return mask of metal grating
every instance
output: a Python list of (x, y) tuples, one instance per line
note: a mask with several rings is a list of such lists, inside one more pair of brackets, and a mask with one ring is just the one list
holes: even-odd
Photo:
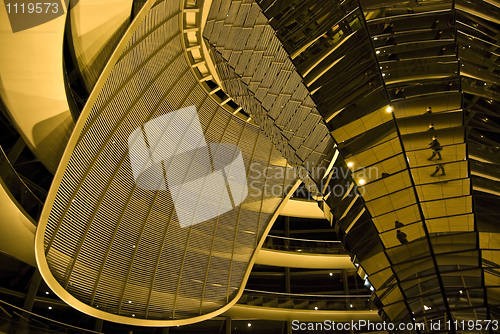
[[(51, 286), (63, 297), (62, 288), (79, 301), (97, 310), (87, 312), (100, 317), (113, 314), (129, 318), (155, 320), (175, 320), (191, 318), (214, 312), (233, 300), (245, 276), (249, 261), (285, 190), (290, 188), (295, 178), (293, 174), (277, 179), (267, 172), (279, 169), (291, 172), (282, 162), (282, 157), (262, 131), (225, 111), (202, 87), (191, 71), (182, 46), (179, 25), (182, 5), (181, 1), (163, 1), (152, 7), (130, 40), (101, 90), (88, 115), (82, 114), (80, 120), (84, 125), (67, 164), (59, 170), (61, 180), (52, 202), (48, 201), (46, 208), (50, 213), (46, 222), (41, 221), (46, 262), (51, 274), (60, 286)], [(240, 148), (247, 174), (248, 195), (241, 205), (217, 217), (182, 229), (169, 191), (151, 191), (137, 187), (132, 173), (127, 139), (132, 132), (150, 120), (188, 106), (195, 106), (207, 142), (235, 144)], [(266, 188), (278, 187), (282, 192), (265, 192)]]

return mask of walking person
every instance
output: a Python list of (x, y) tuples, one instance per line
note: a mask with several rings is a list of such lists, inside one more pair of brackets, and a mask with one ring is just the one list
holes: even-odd
[(440, 144), (437, 139), (437, 137), (435, 134), (433, 137), (433, 141), (429, 144), (431, 149), (433, 152), (431, 157), (427, 159), (430, 161), (437, 155), (438, 157), (437, 161), (438, 160), (442, 160), (442, 157), (440, 151), (442, 151), (442, 148)]
[(446, 175), (444, 167), (442, 164), (438, 164), (436, 167), (436, 169), (431, 175), (432, 177), (436, 176), (436, 175), (439, 171), (440, 170), (442, 171), (441, 176), (442, 176)]

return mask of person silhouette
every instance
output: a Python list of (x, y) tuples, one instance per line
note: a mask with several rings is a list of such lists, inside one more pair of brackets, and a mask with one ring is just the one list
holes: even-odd
[(431, 149), (433, 152), (432, 156), (426, 160), (431, 160), (437, 155), (438, 155), (438, 159), (436, 160), (442, 160), (442, 157), (440, 151), (442, 151), (442, 148), (438, 140), (436, 135), (433, 136), (433, 141), (429, 144)]
[(397, 230), (397, 238), (400, 242), (402, 244), (406, 244), (408, 243), (407, 236), (405, 233), (400, 230)]
[(442, 176), (446, 175), (444, 167), (442, 164), (438, 164), (436, 167), (435, 171), (431, 174), (432, 177), (436, 176), (436, 175), (439, 171), (440, 170), (442, 171), (441, 176)]

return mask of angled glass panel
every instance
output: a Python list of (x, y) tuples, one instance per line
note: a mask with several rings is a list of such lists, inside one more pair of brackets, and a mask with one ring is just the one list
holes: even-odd
[(375, 217), (406, 207), (416, 203), (415, 194), (413, 188), (408, 188), (374, 200), (367, 203), (366, 202), (366, 206), (374, 218)]
[(388, 231), (379, 235), (386, 248), (390, 248), (399, 246), (406, 243), (421, 239), (425, 237), (425, 233), (421, 225), (418, 221), (417, 223), (409, 224), (395, 230)]
[(433, 131), (443, 129), (461, 126), (463, 123), (463, 111), (455, 111), (457, 112), (438, 113), (431, 115), (424, 114), (405, 118), (398, 118), (397, 122), (399, 130), (402, 135), (425, 132), (432, 135)]
[(420, 221), (421, 217), (417, 205), (410, 205), (412, 206), (405, 207), (398, 210), (392, 211), (386, 214), (373, 218), (373, 221), (377, 229), (381, 232), (390, 230)]
[[(465, 161), (466, 157), (466, 144), (459, 144), (457, 145), (452, 145), (444, 147), (441, 153), (443, 159), (441, 163), (447, 163), (450, 167), (454, 164), (460, 164), (460, 166), (454, 168), (459, 171), (458, 174), (454, 175), (454, 178), (463, 178), (467, 176), (468, 165)], [(435, 167), (438, 162), (435, 158), (431, 161), (427, 160), (432, 155), (432, 151), (428, 148), (406, 152), (410, 166), (414, 175), (415, 180), (417, 180), (421, 177), (424, 177), (424, 173), (433, 169), (416, 169), (416, 167)], [(429, 180), (416, 181), (417, 184), (424, 183)], [(422, 173), (422, 176), (418, 176)], [(428, 174), (432, 173), (432, 171)]]
[(459, 215), (473, 212), (472, 211), (472, 196), (467, 196), (465, 197), (461, 197), (453, 198), (442, 200), (438, 200), (426, 202), (422, 203), (422, 208), (424, 215), (426, 219), (437, 218), (448, 216)]
[(373, 168), (372, 168), (367, 171), (359, 171), (353, 175), (354, 180), (359, 184), (359, 181), (364, 180), (367, 184), (361, 188), (359, 190), (366, 202), (388, 195), (406, 188), (410, 187), (411, 183), (409, 173), (405, 170), (391, 175), (385, 174), (373, 175), (376, 173), (370, 173)]
[(406, 99), (393, 104), (393, 108), (396, 118), (400, 118), (404, 117), (422, 115), (433, 116), (427, 113), (428, 107), (431, 107), (433, 113), (440, 113), (450, 111), (455, 111), (461, 109), (461, 93), (450, 92), (450, 93), (435, 94), (424, 98), (418, 98)]
[(366, 149), (353, 152), (355, 154), (348, 156), (345, 160), (347, 165), (355, 170), (360, 167), (365, 168), (389, 158), (402, 153), (400, 141), (395, 131), (370, 144)]
[(426, 223), (429, 233), (438, 233), (459, 232), (467, 232), (474, 231), (474, 214), (466, 214), (464, 215), (458, 215), (449, 217), (445, 217), (434, 219), (427, 219)]
[(445, 182), (440, 182), (423, 185), (416, 187), (418, 196), (420, 201), (422, 202), (448, 198), (460, 196), (466, 196), (470, 195), (470, 179), (463, 179), (461, 180), (453, 180)]

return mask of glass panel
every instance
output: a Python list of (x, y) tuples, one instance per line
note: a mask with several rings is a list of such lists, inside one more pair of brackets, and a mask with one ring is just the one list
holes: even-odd
[(396, 210), (409, 206), (416, 203), (414, 191), (412, 188), (409, 188), (374, 200), (367, 203), (366, 202), (366, 206), (374, 218), (375, 217)]
[(374, 218), (373, 217), (373, 221), (375, 225), (380, 232), (390, 230), (420, 221), (421, 217), (417, 205), (412, 205)]

